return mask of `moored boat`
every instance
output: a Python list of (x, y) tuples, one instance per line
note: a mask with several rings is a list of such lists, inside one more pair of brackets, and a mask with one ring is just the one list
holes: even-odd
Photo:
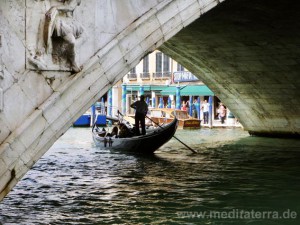
[(178, 128), (194, 128), (198, 129), (200, 128), (201, 120), (192, 117), (184, 110), (165, 108), (154, 108), (150, 110), (151, 113), (150, 117), (155, 123), (160, 124), (164, 124), (172, 122), (175, 117), (178, 119)]

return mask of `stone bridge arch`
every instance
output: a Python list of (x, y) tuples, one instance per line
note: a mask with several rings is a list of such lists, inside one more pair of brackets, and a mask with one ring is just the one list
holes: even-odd
[[(69, 70), (36, 70), (31, 67), (26, 59), (30, 37), (26, 38), (25, 31), (33, 28), (34, 20), (29, 23), (25, 7), (38, 9), (37, 5), (29, 5), (27, 1), (1, 1), (0, 16), (0, 148), (0, 199), (2, 199), (31, 167), (69, 127), (75, 119), (79, 116), (148, 53), (158, 48), (179, 62), (204, 81), (241, 121), (245, 128), (254, 134), (286, 136), (299, 136), (300, 130), (299, 73), (300, 45), (299, 32), (300, 22), (298, 14), (300, 6), (297, 0), (270, 0), (228, 0), (221, 4), (219, 0), (131, 0), (126, 2), (117, 0), (105, 1), (92, 0), (81, 4), (94, 16), (86, 18), (88, 22), (87, 30), (94, 34), (80, 50), (80, 64), (83, 64), (83, 70), (71, 77)], [(48, 1), (34, 1), (34, 4), (43, 4)], [(99, 13), (94, 9), (106, 9)], [(101, 32), (107, 28), (110, 32)], [(12, 16), (16, 20), (9, 20)]]
[[(29, 34), (38, 31), (33, 28), (41, 27), (41, 22), (35, 20), (44, 14), (41, 8), (49, 9), (49, 1), (6, 1), (0, 3), (1, 9), (0, 51), (1, 55), (1, 99), (3, 103), (0, 114), (0, 123), (1, 127), (0, 138), (0, 200), (4, 197), (30, 168), (35, 163), (87, 108), (105, 93), (147, 54), (160, 46), (183, 28), (220, 3), (220, 0), (195, 0), (191, 1), (173, 0), (161, 0), (143, 1), (131, 0), (126, 2), (116, 1), (93, 1), (83, 3), (84, 9), (89, 10), (94, 17), (88, 17), (84, 19), (98, 22), (93, 24), (94, 36), (103, 34), (100, 39), (94, 38), (92, 47), (101, 49), (95, 52), (90, 46), (82, 46), (81, 53), (82, 71), (70, 76), (67, 66), (60, 66), (60, 70), (55, 64), (49, 66), (41, 60), (41, 64), (34, 61), (44, 53), (37, 51), (30, 60), (32, 48), (28, 43), (39, 45)], [(109, 29), (111, 33), (99, 33), (99, 26)], [(100, 18), (99, 12), (93, 10), (104, 7), (105, 11), (100, 11), (106, 15)], [(16, 21), (10, 21), (10, 17), (16, 17)], [(82, 16), (91, 15), (80, 11)]]

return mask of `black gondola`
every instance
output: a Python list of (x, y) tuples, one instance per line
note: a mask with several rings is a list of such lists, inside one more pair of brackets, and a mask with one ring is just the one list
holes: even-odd
[(147, 131), (146, 135), (135, 136), (129, 137), (119, 137), (118, 135), (112, 136), (108, 136), (106, 132), (93, 127), (93, 139), (95, 144), (101, 148), (121, 151), (137, 153), (146, 154), (152, 154), (160, 147), (171, 139), (175, 133), (178, 125), (178, 120), (175, 118), (172, 122), (166, 125)]

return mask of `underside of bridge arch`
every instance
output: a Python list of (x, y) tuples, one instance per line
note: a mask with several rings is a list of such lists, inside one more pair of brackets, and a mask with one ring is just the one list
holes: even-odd
[(181, 31), (160, 47), (162, 51), (183, 65), (204, 82), (229, 108), (241, 122), (246, 130), (252, 134), (268, 136), (282, 136), (294, 137), (300, 135), (300, 96), (299, 92), (300, 58), (300, 3), (295, 0), (264, 0), (228, 0), (203, 16)]

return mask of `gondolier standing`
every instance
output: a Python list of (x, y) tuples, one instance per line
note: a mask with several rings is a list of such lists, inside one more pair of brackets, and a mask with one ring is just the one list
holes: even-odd
[(141, 124), (142, 131), (142, 135), (144, 135), (146, 134), (145, 123), (145, 117), (148, 111), (148, 106), (147, 104), (144, 100), (144, 95), (141, 95), (140, 98), (141, 99), (137, 101), (132, 104), (131, 103), (131, 107), (135, 109), (135, 123), (136, 135), (140, 135), (139, 123), (140, 124)]

